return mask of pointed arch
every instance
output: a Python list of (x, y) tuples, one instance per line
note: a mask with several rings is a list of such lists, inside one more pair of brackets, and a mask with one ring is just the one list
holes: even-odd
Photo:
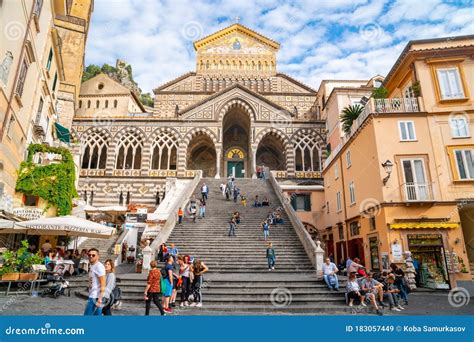
[(106, 167), (107, 155), (109, 147), (110, 140), (110, 136), (106, 130), (102, 129), (92, 128), (84, 133), (81, 138), (81, 145), (83, 149), (82, 153), (81, 168), (84, 169), (105, 169)]

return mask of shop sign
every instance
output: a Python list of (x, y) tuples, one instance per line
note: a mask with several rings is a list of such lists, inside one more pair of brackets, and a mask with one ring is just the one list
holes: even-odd
[(403, 255), (402, 248), (401, 244), (397, 243), (393, 243), (391, 246), (392, 255), (394, 260), (396, 261), (400, 261), (403, 260)]

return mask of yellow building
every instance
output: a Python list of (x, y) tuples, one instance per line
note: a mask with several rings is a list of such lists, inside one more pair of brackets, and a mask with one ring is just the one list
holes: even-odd
[(68, 115), (72, 117), (82, 74), (85, 38), (87, 31), (93, 4), (92, 0), (67, 1), (63, 0), (24, 0), (20, 1), (0, 1), (0, 27), (2, 34), (0, 40), (0, 202), (3, 209), (20, 208), (18, 212), (29, 219), (42, 213), (42, 204), (39, 199), (15, 193), (16, 173), (20, 164), (26, 158), (26, 149), (30, 143), (42, 143), (55, 144), (58, 140), (56, 129), (58, 121), (68, 125)]
[[(434, 288), (447, 288), (470, 282), (469, 260), (474, 261), (473, 245), (474, 233), (474, 138), (474, 106), (472, 88), (474, 81), (474, 36), (410, 41), (383, 82), (388, 92), (388, 99), (368, 99), (363, 112), (353, 124), (351, 132), (339, 138), (339, 143), (326, 160), (323, 171), (325, 193), (322, 214), (317, 216), (316, 225), (324, 231), (323, 236), (328, 254), (333, 253), (337, 261), (349, 257), (359, 257), (367, 268), (376, 271), (386, 270), (391, 262), (404, 264), (404, 252), (410, 251), (419, 264), (419, 285)], [(333, 136), (327, 140), (338, 141)]]

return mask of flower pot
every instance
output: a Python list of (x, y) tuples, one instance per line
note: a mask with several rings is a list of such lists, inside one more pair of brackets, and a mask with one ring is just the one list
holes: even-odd
[(38, 273), (20, 273), (19, 276), (19, 280), (29, 281), (33, 281), (37, 280), (38, 276)]
[(21, 274), (17, 273), (8, 273), (3, 275), (2, 276), (2, 280), (13, 281), (15, 281), (19, 279), (19, 275)]

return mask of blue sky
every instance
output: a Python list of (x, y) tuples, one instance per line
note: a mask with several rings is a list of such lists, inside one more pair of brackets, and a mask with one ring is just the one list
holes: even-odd
[(117, 58), (123, 59), (132, 65), (135, 79), (144, 92), (149, 92), (154, 88), (187, 72), (195, 70), (195, 56), (192, 42), (234, 23), (236, 17), (240, 17), (240, 23), (280, 43), (277, 66), (278, 71), (288, 74), (316, 89), (322, 79), (367, 79), (377, 74), (385, 75), (409, 40), (474, 34), (474, 0), (401, 0), (393, 1), (375, 0), (310, 0), (288, 1), (266, 0), (225, 0), (221, 1), (187, 0), (161, 1), (155, 0), (96, 0), (86, 50), (86, 65), (108, 63), (114, 65)]

